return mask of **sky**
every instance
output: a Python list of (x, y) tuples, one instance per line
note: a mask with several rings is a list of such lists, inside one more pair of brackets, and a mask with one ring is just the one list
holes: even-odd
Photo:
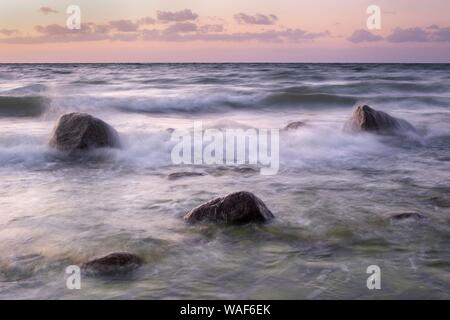
[[(94, 0), (0, 0), (0, 63), (21, 62), (450, 62), (450, 0), (316, 0), (312, 1), (294, 0)], [(80, 29), (67, 28), (68, 19), (74, 25), (77, 21), (67, 9), (74, 4), (80, 9)], [(380, 9), (379, 16), (366, 11), (371, 4)]]

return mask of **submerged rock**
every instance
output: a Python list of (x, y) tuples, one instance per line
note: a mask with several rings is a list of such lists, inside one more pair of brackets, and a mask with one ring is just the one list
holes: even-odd
[(108, 275), (121, 274), (133, 271), (139, 267), (143, 264), (143, 260), (139, 257), (131, 253), (123, 252), (115, 252), (99, 258), (94, 259), (82, 264), (81, 268), (84, 273), (91, 275)]
[(174, 180), (186, 177), (191, 177), (202, 176), (206, 175), (204, 173), (196, 172), (176, 172), (168, 175), (168, 179), (170, 180)]
[(425, 217), (421, 214), (417, 212), (391, 212), (393, 213), (388, 213), (388, 217), (394, 220), (403, 220), (410, 219), (419, 220), (424, 218)]
[(61, 151), (65, 151), (72, 152), (76, 150), (82, 150), (91, 148), (108, 147), (120, 147), (120, 143), (117, 131), (105, 122), (86, 113), (69, 113), (60, 117), (49, 144), (53, 147)]
[(250, 192), (243, 191), (230, 194), (224, 197), (216, 198), (193, 209), (183, 217), (188, 223), (194, 223), (202, 221), (215, 222), (233, 225), (237, 225), (255, 222), (260, 223), (268, 221), (275, 217), (266, 206), (263, 201)]
[(288, 124), (283, 130), (287, 131), (290, 130), (296, 130), (302, 127), (306, 126), (306, 123), (305, 123), (301, 121), (296, 121)]
[(386, 113), (381, 111), (378, 111), (366, 105), (359, 106), (354, 110), (351, 118), (346, 123), (343, 130), (349, 132), (362, 131), (371, 132), (379, 134), (395, 134), (407, 131), (416, 131), (414, 127), (408, 122), (402, 119), (393, 117)]

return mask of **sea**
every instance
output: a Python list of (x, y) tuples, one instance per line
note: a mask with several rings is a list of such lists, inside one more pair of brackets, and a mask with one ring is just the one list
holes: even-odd
[[(450, 299), (450, 64), (273, 64), (0, 64), (0, 299)], [(262, 175), (257, 165), (247, 163), (233, 164), (175, 164), (171, 155), (175, 143), (171, 129), (190, 129), (200, 121), (205, 128), (279, 129), (279, 170), (273, 175)], [(75, 156), (51, 148), (48, 143), (59, 117), (70, 112), (88, 113), (105, 121), (118, 131), (123, 148), (99, 148)], [(187, 224), (182, 217), (193, 208), (207, 201), (238, 191), (249, 191), (261, 198), (276, 218), (268, 223), (231, 226), (211, 223)], [(81, 277), (81, 289), (68, 289), (66, 267), (120, 250), (142, 256), (145, 262), (140, 268), (126, 275), (103, 277)], [(411, 123), (417, 132), (396, 136), (342, 131), (355, 106), (365, 104)], [(380, 289), (370, 287), (371, 266), (380, 267)], [(283, 130), (286, 124), (301, 120), (305, 125), (295, 130)], [(392, 219), (394, 213), (418, 213), (407, 219)]]

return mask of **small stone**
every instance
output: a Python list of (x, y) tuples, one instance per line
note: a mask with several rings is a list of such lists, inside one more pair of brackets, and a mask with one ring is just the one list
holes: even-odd
[(110, 275), (127, 273), (132, 271), (138, 268), (143, 264), (143, 260), (135, 254), (124, 252), (115, 252), (99, 258), (94, 259), (82, 264), (81, 268), (84, 273), (91, 275)]

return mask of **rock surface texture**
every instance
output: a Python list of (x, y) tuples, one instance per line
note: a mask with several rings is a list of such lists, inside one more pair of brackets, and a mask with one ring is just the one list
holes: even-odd
[(82, 264), (81, 268), (84, 273), (91, 275), (108, 275), (121, 274), (126, 273), (138, 268), (143, 264), (143, 260), (139, 257), (131, 253), (123, 252), (115, 252), (99, 258), (94, 259)]
[(237, 225), (255, 222), (258, 223), (262, 223), (270, 220), (275, 217), (266, 206), (263, 201), (250, 192), (243, 191), (230, 194), (224, 197), (216, 198), (193, 209), (185, 215), (184, 219), (190, 223), (194, 223), (204, 221), (222, 223), (232, 225)]
[(366, 105), (358, 106), (354, 111), (351, 118), (346, 123), (343, 130), (348, 132), (363, 131), (381, 134), (396, 134), (408, 131), (416, 131), (414, 127), (408, 122), (402, 119), (393, 117), (386, 113), (381, 111), (378, 111)]

